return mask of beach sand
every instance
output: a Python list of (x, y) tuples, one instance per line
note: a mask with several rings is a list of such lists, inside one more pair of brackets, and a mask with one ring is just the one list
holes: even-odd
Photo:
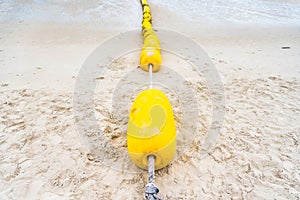
[[(103, 27), (97, 28), (74, 22), (69, 23), (45, 22), (21, 19), (8, 23), (4, 19), (1, 23), (0, 74), (0, 195), (0, 199), (142, 199), (147, 181), (147, 173), (136, 168), (126, 155), (126, 117), (130, 104), (124, 104), (122, 117), (123, 128), (111, 117), (111, 100), (116, 82), (124, 76), (124, 72), (136, 69), (137, 73), (145, 73), (138, 68), (138, 54), (131, 54), (114, 62), (99, 80), (95, 96), (95, 113), (98, 125), (112, 146), (105, 148), (107, 142), (100, 139), (93, 144), (103, 148), (104, 156), (111, 159), (110, 166), (98, 160), (79, 136), (73, 111), (74, 85), (82, 65), (92, 51), (104, 41), (122, 31)], [(152, 12), (157, 16), (162, 15), (161, 20), (155, 22), (157, 26), (175, 30), (191, 38), (205, 50), (218, 71), (224, 86), (225, 98), (225, 115), (221, 134), (214, 148), (205, 156), (201, 156), (201, 141), (205, 135), (209, 125), (211, 115), (210, 96), (207, 86), (203, 80), (191, 76), (188, 82), (195, 94), (201, 112), (198, 121), (201, 125), (186, 147), (179, 146), (178, 155), (169, 166), (156, 172), (156, 183), (160, 190), (159, 195), (164, 199), (300, 199), (300, 150), (299, 146), (300, 134), (300, 27), (295, 25), (261, 25), (230, 23), (197, 23), (183, 19), (155, 4)], [(188, 74), (188, 64), (182, 59), (163, 53), (164, 64), (183, 74)], [(183, 126), (180, 116), (181, 108), (177, 102), (183, 97), (175, 97), (171, 101), (174, 109), (177, 126)], [(176, 20), (176, 26), (170, 26), (171, 21)], [(179, 145), (182, 138), (178, 133)]]

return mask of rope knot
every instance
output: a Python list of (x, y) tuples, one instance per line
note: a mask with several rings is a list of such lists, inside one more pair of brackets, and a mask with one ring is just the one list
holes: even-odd
[(158, 197), (159, 188), (152, 183), (148, 183), (146, 186), (146, 190), (145, 195), (146, 199), (151, 200), (162, 200), (162, 199)]

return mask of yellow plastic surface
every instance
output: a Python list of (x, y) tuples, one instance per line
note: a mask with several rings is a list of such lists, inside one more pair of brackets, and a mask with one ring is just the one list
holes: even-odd
[(165, 94), (159, 90), (155, 89), (147, 89), (149, 90), (142, 91), (136, 98), (130, 111), (127, 134), (127, 140), (128, 152), (131, 159), (137, 166), (143, 169), (148, 169), (147, 158), (148, 155), (155, 155), (155, 169), (160, 169), (171, 163), (176, 151), (176, 127), (173, 113), (171, 105)]
[(160, 68), (160, 66), (162, 62), (162, 60), (160, 52), (160, 42), (158, 38), (153, 30), (152, 25), (152, 18), (150, 8), (148, 2), (145, 0), (141, 0), (141, 2), (143, 9), (143, 17), (142, 26), (144, 42), (140, 56), (140, 66), (143, 70), (148, 71), (149, 69), (149, 64), (153, 64), (152, 70), (153, 72), (157, 72)]

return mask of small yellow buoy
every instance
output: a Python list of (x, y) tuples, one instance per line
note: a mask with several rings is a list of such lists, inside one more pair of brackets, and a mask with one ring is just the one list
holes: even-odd
[(127, 134), (127, 143), (129, 156), (137, 166), (143, 169), (148, 169), (147, 157), (150, 155), (155, 155), (155, 169), (160, 169), (171, 163), (176, 151), (176, 127), (173, 113), (171, 105), (166, 95), (158, 89), (149, 89), (141, 92), (136, 98), (130, 111)]
[(148, 71), (149, 69), (149, 64), (152, 64), (153, 68), (152, 69), (153, 73), (159, 71), (162, 60), (160, 52), (160, 42), (152, 27), (152, 18), (150, 8), (148, 2), (145, 0), (141, 0), (141, 2), (143, 9), (142, 34), (143, 33), (144, 42), (140, 56), (140, 66), (144, 71)]
[(140, 55), (140, 66), (143, 70), (147, 71), (149, 70), (148, 65), (151, 64), (153, 65), (153, 72), (157, 72), (160, 68), (160, 66), (162, 63), (162, 59), (160, 53), (160, 43), (158, 38), (154, 32), (152, 28), (145, 28), (147, 29), (143, 29), (144, 40), (144, 44)]

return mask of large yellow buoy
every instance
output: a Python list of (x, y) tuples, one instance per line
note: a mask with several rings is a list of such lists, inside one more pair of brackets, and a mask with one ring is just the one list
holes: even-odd
[(171, 105), (166, 95), (158, 89), (148, 89), (139, 93), (134, 102), (130, 111), (127, 134), (127, 140), (128, 152), (131, 159), (137, 166), (143, 169), (148, 169), (147, 157), (150, 155), (155, 155), (155, 169), (160, 169), (171, 163), (176, 151), (176, 127), (173, 113)]

